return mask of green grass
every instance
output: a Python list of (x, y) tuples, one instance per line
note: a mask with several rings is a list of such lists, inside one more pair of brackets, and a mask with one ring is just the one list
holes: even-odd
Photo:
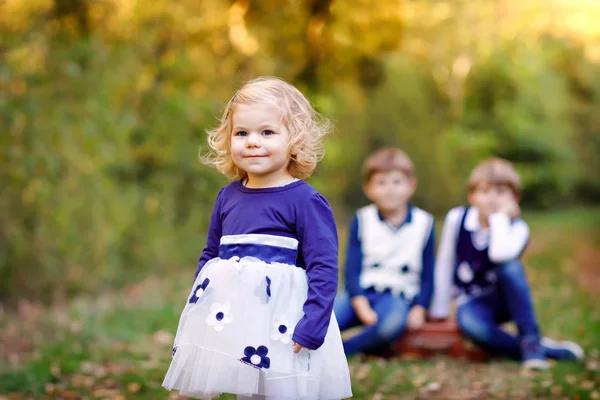
[[(589, 286), (600, 274), (597, 258), (600, 254), (600, 209), (577, 209), (547, 213), (525, 213), (525, 219), (530, 223), (532, 239), (526, 258), (527, 272), (533, 289), (536, 307), (543, 334), (559, 339), (572, 339), (584, 346), (587, 356), (585, 364), (555, 363), (550, 371), (533, 374), (523, 374), (518, 363), (502, 360), (485, 363), (470, 363), (439, 357), (431, 360), (415, 361), (351, 358), (350, 363), (355, 399), (470, 399), (480, 398), (503, 399), (593, 399), (600, 394), (599, 350), (600, 346), (600, 306), (597, 299), (600, 287)], [(179, 314), (189, 290), (191, 272), (183, 277), (151, 277), (138, 285), (133, 285), (119, 291), (109, 292), (98, 298), (80, 298), (61, 309), (47, 310), (34, 307), (25, 315), (0, 314), (0, 395), (9, 394), (16, 399), (78, 398), (84, 396), (91, 398), (163, 399), (170, 397), (160, 384), (169, 363), (171, 345)], [(223, 399), (235, 399), (224, 394)]]

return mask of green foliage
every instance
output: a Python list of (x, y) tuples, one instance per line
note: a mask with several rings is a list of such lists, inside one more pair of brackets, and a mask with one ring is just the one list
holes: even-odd
[[(205, 144), (204, 131), (215, 124), (222, 107), (241, 82), (256, 75), (276, 74), (300, 86), (322, 113), (336, 121), (337, 130), (327, 139), (327, 155), (310, 181), (330, 199), (342, 221), (365, 202), (360, 174), (361, 161), (375, 148), (386, 145), (403, 147), (414, 160), (419, 182), (414, 202), (438, 215), (464, 200), (464, 181), (473, 166), (487, 156), (507, 157), (517, 165), (525, 183), (524, 204), (531, 207), (552, 207), (565, 203), (600, 201), (600, 66), (589, 58), (587, 42), (546, 33), (537, 36), (518, 25), (522, 15), (498, 23), (497, 28), (514, 36), (489, 31), (493, 8), (485, 1), (451, 3), (405, 2), (289, 1), (286, 7), (270, 0), (226, 2), (101, 2), (31, 1), (13, 0), (0, 4), (0, 219), (0, 301), (28, 297), (44, 301), (61, 300), (81, 291), (99, 292), (105, 288), (138, 279), (152, 271), (168, 273), (183, 266), (191, 272), (204, 243), (205, 231), (216, 192), (226, 179), (197, 161), (198, 149)], [(480, 34), (476, 43), (464, 25), (471, 20), (483, 21), (470, 26)]]

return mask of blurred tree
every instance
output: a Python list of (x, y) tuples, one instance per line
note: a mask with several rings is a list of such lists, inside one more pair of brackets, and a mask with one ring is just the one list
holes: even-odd
[(342, 224), (357, 207), (367, 202), (361, 191), (360, 165), (366, 154), (378, 147), (390, 144), (405, 149), (415, 161), (419, 183), (415, 203), (439, 214), (464, 200), (464, 181), (472, 166), (486, 156), (497, 155), (513, 160), (524, 177), (528, 207), (547, 207), (570, 202), (597, 201), (600, 197), (600, 123), (599, 119), (600, 61), (598, 10), (579, 3), (553, 0), (551, 8), (542, 0), (509, 1), (350, 0), (234, 0), (182, 0), (175, 3), (162, 0), (5, 0), (0, 6), (0, 300), (28, 297), (47, 301), (138, 279), (151, 271), (170, 272), (185, 265), (191, 273), (204, 241), (205, 229), (216, 192), (226, 179), (196, 161), (206, 128), (214, 126), (225, 102), (243, 81), (258, 75), (276, 75), (295, 83), (338, 128), (327, 140), (327, 155), (310, 181), (328, 196)]

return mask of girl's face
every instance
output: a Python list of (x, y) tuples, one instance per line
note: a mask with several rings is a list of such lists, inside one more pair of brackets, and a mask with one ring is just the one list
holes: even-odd
[(292, 179), (287, 169), (290, 159), (288, 149), (289, 133), (285, 125), (281, 123), (281, 111), (273, 106), (262, 104), (237, 104), (234, 109), (232, 119), (231, 153), (234, 164), (248, 174), (247, 187), (267, 187), (281, 185)]

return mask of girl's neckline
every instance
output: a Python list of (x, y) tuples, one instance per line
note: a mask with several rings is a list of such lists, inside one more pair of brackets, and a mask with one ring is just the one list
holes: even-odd
[(249, 188), (244, 185), (243, 180), (239, 180), (235, 181), (236, 185), (237, 185), (239, 190), (243, 192), (250, 193), (264, 193), (285, 191), (296, 187), (300, 185), (306, 183), (302, 180), (298, 179), (291, 182), (281, 186), (268, 187), (262, 188)]

